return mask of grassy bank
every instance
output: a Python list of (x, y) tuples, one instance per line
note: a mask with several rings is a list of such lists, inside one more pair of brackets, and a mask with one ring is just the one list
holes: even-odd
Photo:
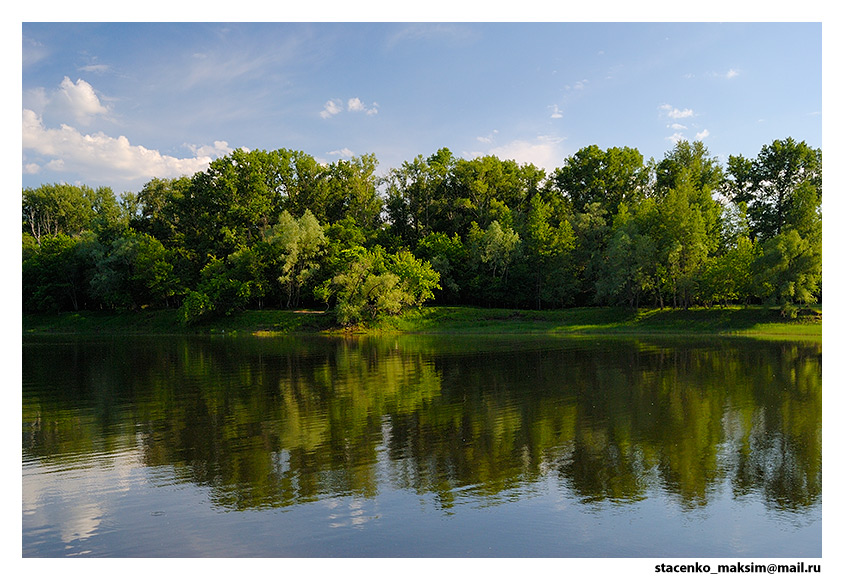
[(67, 313), (56, 315), (24, 314), (22, 318), (22, 330), (24, 334), (166, 334), (180, 335), (193, 334), (250, 334), (260, 332), (285, 333), (311, 333), (332, 331), (334, 323), (331, 315), (318, 311), (292, 311), (274, 310), (248, 311), (186, 327), (178, 321), (176, 310), (153, 310), (140, 312), (120, 312), (116, 313), (94, 312)]
[(380, 328), (415, 333), (543, 333), (566, 334), (656, 334), (713, 335), (730, 334), (811, 337), (821, 338), (821, 308), (809, 309), (796, 319), (783, 319), (778, 310), (765, 307), (747, 307), (676, 309), (579, 308), (545, 311), (525, 311), (521, 310), (433, 307), (421, 309), (394, 319), (388, 319), (381, 323)]
[[(545, 311), (459, 307), (424, 307), (396, 317), (390, 317), (370, 327), (351, 330), (362, 333), (515, 334), (626, 334), (741, 335), (822, 339), (821, 308), (805, 309), (798, 318), (788, 320), (781, 317), (778, 310), (762, 307), (699, 308), (684, 310), (667, 309), (579, 308)], [(296, 311), (264, 310), (246, 312), (187, 328), (178, 323), (175, 311), (147, 311), (139, 313), (70, 313), (59, 315), (24, 315), (22, 321), (23, 334), (88, 334), (95, 333), (128, 334), (232, 334), (340, 333), (350, 331), (336, 328), (330, 315), (319, 311)]]

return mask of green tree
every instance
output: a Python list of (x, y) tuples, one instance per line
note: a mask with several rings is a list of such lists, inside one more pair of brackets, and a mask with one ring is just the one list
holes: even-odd
[(661, 206), (661, 219), (658, 231), (658, 255), (665, 271), (664, 289), (672, 296), (673, 306), (690, 307), (696, 294), (697, 277), (700, 268), (708, 256), (708, 240), (705, 229), (705, 222), (699, 208), (689, 203), (691, 195), (695, 196), (695, 190), (691, 182), (685, 181), (676, 189), (670, 190)]
[(655, 193), (658, 199), (663, 199), (670, 191), (684, 188), (689, 205), (696, 209), (701, 217), (707, 251), (710, 255), (720, 247), (723, 228), (721, 222), (723, 212), (721, 205), (713, 198), (723, 182), (723, 171), (716, 157), (711, 157), (707, 148), (701, 141), (690, 142), (683, 140), (677, 143), (655, 167)]
[(783, 314), (794, 317), (794, 310), (790, 308), (792, 303), (808, 304), (815, 301), (821, 285), (821, 242), (811, 237), (803, 238), (794, 228), (761, 242), (760, 254), (754, 265), (755, 274), (754, 280), (764, 301), (781, 305)]
[(322, 189), (322, 184), (326, 177), (323, 167), (312, 156), (300, 151), (281, 149), (273, 152), (276, 157), (273, 169), (277, 174), (277, 180), (274, 185), (276, 191), (280, 198), (280, 208), (289, 212), (293, 215), (300, 216), (307, 210), (312, 212), (320, 219), (327, 219), (322, 213), (324, 205), (321, 197)]
[(743, 202), (747, 204), (753, 237), (764, 240), (778, 235), (792, 228), (797, 228), (802, 236), (808, 235), (800, 226), (808, 214), (819, 210), (822, 196), (822, 159), (821, 150), (812, 148), (804, 142), (797, 142), (791, 137), (784, 140), (776, 140), (770, 145), (764, 146), (756, 159), (750, 161), (738, 156), (730, 156), (728, 165), (729, 173), (726, 188), (735, 203)]
[(282, 213), (277, 224), (272, 227), (267, 238), (269, 249), (277, 263), (277, 280), (284, 292), (287, 308), (295, 307), (300, 304), (302, 288), (312, 279), (320, 268), (320, 259), (323, 255), (326, 239), (323, 229), (309, 209), (298, 219), (294, 219), (287, 210)]
[(697, 299), (700, 274), (709, 256), (708, 239), (705, 228), (705, 221), (698, 206), (689, 202), (699, 194), (685, 172), (684, 177), (678, 187), (670, 190), (662, 199), (648, 199), (642, 203), (635, 213), (638, 234), (641, 238), (638, 243), (637, 274), (641, 282), (639, 288), (653, 293), (656, 304), (662, 308), (670, 300), (673, 307), (689, 307)]
[(433, 209), (433, 198), (435, 194), (435, 186), (432, 182), (431, 170), (423, 156), (419, 155), (411, 162), (405, 162), (398, 168), (392, 169), (385, 178), (386, 190), (386, 199), (385, 208), (391, 228), (405, 244), (415, 247), (419, 240), (431, 233), (431, 225)]
[(478, 262), (486, 264), (493, 279), (506, 278), (509, 268), (516, 258), (520, 243), (519, 235), (510, 227), (503, 228), (498, 221), (494, 221), (485, 229), (480, 228), (473, 222), (468, 238), (469, 243), (473, 253)]
[(266, 291), (266, 286), (258, 275), (259, 264), (252, 249), (242, 249), (223, 259), (212, 258), (201, 272), (201, 278), (197, 288), (187, 294), (179, 310), (179, 317), (182, 323), (187, 325), (224, 315), (229, 315), (247, 308), (251, 301), (260, 299)]
[(317, 289), (317, 294), (327, 302), (334, 300), (336, 321), (345, 326), (376, 320), (385, 315), (397, 314), (407, 307), (418, 305), (433, 297), (433, 291), (439, 287), (439, 275), (431, 267), (429, 263), (418, 260), (406, 250), (394, 255), (388, 255), (379, 247), (369, 250), (359, 247), (347, 251), (348, 262), (345, 269)]
[(440, 286), (442, 290), (438, 299), (448, 303), (455, 303), (459, 301), (463, 288), (467, 285), (468, 275), (467, 263), (468, 259), (468, 251), (458, 235), (454, 234), (450, 237), (442, 232), (434, 232), (421, 239), (417, 247), (416, 254), (420, 259), (428, 261), (440, 276)]
[(573, 255), (575, 274), (578, 285), (577, 287), (576, 302), (580, 304), (591, 304), (595, 297), (596, 285), (603, 268), (604, 255), (611, 229), (607, 219), (607, 212), (599, 202), (592, 202), (585, 207), (583, 212), (574, 213), (572, 224), (576, 239)]
[(748, 238), (744, 236), (736, 239), (735, 244), (725, 252), (715, 257), (708, 262), (701, 276), (701, 296), (705, 303), (710, 304), (715, 303), (725, 305), (737, 301), (747, 304), (751, 299), (758, 295), (754, 282), (754, 275), (753, 270), (756, 258), (756, 251), (755, 244)]
[(179, 287), (178, 282), (174, 275), (169, 253), (160, 242), (148, 234), (140, 234), (131, 231), (105, 247), (96, 264), (96, 271), (90, 281), (92, 296), (109, 308), (122, 308), (137, 309), (147, 306), (168, 306), (170, 300), (177, 292)]
[(348, 160), (340, 160), (330, 164), (324, 171), (325, 179), (321, 181), (322, 192), (321, 199), (324, 216), (316, 215), (325, 222), (332, 223), (350, 217), (366, 232), (374, 232), (381, 225), (382, 201), (377, 190), (378, 181), (375, 173), (378, 163), (374, 154), (367, 154)]
[(512, 227), (514, 223), (513, 215), (527, 212), (530, 200), (539, 190), (545, 175), (543, 171), (530, 164), (519, 165), (515, 160), (501, 160), (494, 156), (485, 156), (471, 160), (458, 159), (451, 172), (448, 184), (447, 200), (452, 209), (449, 213), (451, 220), (441, 229), (449, 235), (456, 233), (463, 237), (467, 235), (474, 221), (482, 229), (488, 228), (495, 220), (503, 227)]
[(599, 302), (610, 304), (625, 304), (631, 307), (638, 307), (643, 295), (654, 290), (654, 265), (656, 258), (656, 246), (653, 239), (645, 232), (640, 219), (628, 212), (626, 204), (621, 204), (615, 217), (609, 242), (605, 252), (599, 277), (596, 283), (596, 297)]
[(73, 238), (65, 234), (51, 235), (42, 235), (41, 243), (29, 248), (22, 263), (22, 294), (24, 311), (35, 312), (46, 312), (77, 311), (85, 307), (90, 299), (90, 282), (97, 260), (102, 254), (102, 249), (94, 234), (89, 232)]
[(564, 218), (556, 222), (552, 206), (539, 196), (534, 196), (530, 203), (530, 209), (523, 230), (523, 255), (528, 277), (533, 277), (535, 284), (535, 293), (536, 305), (539, 310), (545, 302), (560, 306), (570, 303), (573, 299), (576, 287), (575, 274), (572, 254), (575, 246), (575, 233), (569, 221)]
[(508, 276), (511, 269), (521, 255), (521, 241), (518, 233), (511, 227), (504, 227), (496, 220), (483, 230), (475, 222), (471, 223), (466, 243), (469, 259), (468, 268), (474, 269), (475, 275), (468, 287), (473, 302), (479, 302), (488, 306), (505, 302), (513, 302), (514, 297), (508, 295)]
[(768, 302), (781, 304), (785, 313), (792, 313), (790, 306), (793, 302), (807, 303), (817, 299), (821, 289), (821, 242), (822, 162), (821, 150), (809, 147), (805, 142), (797, 142), (791, 137), (763, 147), (756, 159), (750, 161), (740, 157), (732, 157), (729, 161), (729, 177), (726, 188), (736, 205), (747, 204), (751, 235), (759, 244), (759, 253), (754, 263), (755, 279), (761, 297)]
[(145, 184), (138, 193), (128, 196), (126, 201), (132, 208), (129, 225), (138, 232), (149, 234), (170, 248), (177, 243), (174, 239), (182, 227), (181, 220), (183, 219), (182, 202), (191, 186), (191, 179), (185, 176), (172, 179), (154, 178)]
[(701, 141), (689, 142), (684, 139), (676, 143), (672, 150), (668, 151), (660, 162), (656, 164), (655, 171), (656, 189), (659, 195), (668, 193), (669, 190), (677, 188), (683, 180), (689, 180), (693, 189), (705, 196), (710, 195), (718, 190), (723, 180), (723, 171), (717, 158), (711, 156), (706, 146)]
[(88, 186), (76, 186), (58, 183), (45, 185), (35, 188), (25, 188), (22, 192), (22, 215), (23, 231), (31, 234), (40, 245), (43, 236), (55, 236), (61, 234), (73, 236), (88, 230), (104, 229), (120, 220), (120, 208), (111, 189), (106, 187), (94, 189)]
[(551, 180), (555, 189), (563, 196), (571, 200), (574, 212), (585, 213), (591, 204), (599, 204), (603, 210), (611, 216), (615, 214), (620, 204), (624, 202), (630, 207), (634, 206), (647, 192), (649, 176), (641, 155), (638, 150), (626, 147), (620, 148), (613, 147), (602, 151), (596, 144), (583, 148), (565, 160), (564, 165), (553, 173)]

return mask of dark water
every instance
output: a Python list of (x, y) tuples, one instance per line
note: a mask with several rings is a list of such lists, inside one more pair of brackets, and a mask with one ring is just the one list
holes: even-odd
[(22, 556), (169, 557), (432, 557), (820, 557), (822, 548), (821, 344), (730, 339), (686, 341), (402, 336), (388, 339), (273, 338), (24, 338), (22, 353)]

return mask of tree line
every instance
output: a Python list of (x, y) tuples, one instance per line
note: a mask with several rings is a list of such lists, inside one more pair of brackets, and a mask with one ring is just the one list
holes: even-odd
[(583, 147), (552, 172), (492, 156), (463, 160), (444, 147), (426, 158), (422, 154), (379, 177), (373, 154), (325, 164), (298, 150), (237, 150), (212, 162), (206, 171), (173, 179), (152, 179), (139, 191), (115, 196), (110, 188), (53, 184), (23, 189), (23, 308), (25, 312), (113, 309), (177, 308), (184, 324), (245, 309), (317, 307), (331, 308), (340, 324), (351, 325), (433, 300), (434, 304), (547, 309), (592, 305), (680, 307), (759, 303), (779, 304), (785, 314), (794, 314), (797, 305), (821, 301), (821, 151), (789, 137), (764, 146), (755, 159), (732, 154), (724, 167), (701, 142), (680, 141), (657, 162), (631, 147)]

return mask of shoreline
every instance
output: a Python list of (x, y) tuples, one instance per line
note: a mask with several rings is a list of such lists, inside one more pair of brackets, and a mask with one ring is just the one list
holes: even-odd
[(22, 335), (87, 335), (94, 334), (127, 335), (256, 335), (264, 336), (314, 334), (339, 336), (358, 335), (403, 334), (476, 335), (489, 334), (506, 335), (529, 334), (569, 335), (611, 335), (736, 336), (812, 340), (822, 340), (821, 306), (804, 309), (796, 319), (781, 318), (777, 308), (751, 306), (678, 309), (632, 309), (620, 307), (583, 307), (555, 310), (495, 309), (475, 307), (423, 307), (364, 326), (343, 328), (336, 325), (330, 313), (319, 311), (254, 310), (246, 311), (188, 327), (176, 322), (176, 309), (132, 312), (82, 312), (53, 315), (22, 314)]

